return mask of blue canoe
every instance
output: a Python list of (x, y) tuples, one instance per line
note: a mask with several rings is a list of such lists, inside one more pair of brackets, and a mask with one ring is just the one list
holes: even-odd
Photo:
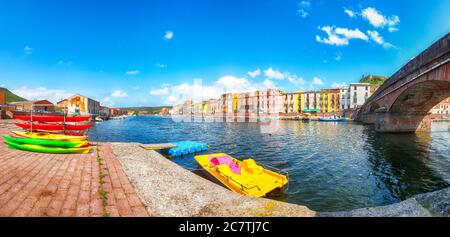
[(319, 118), (318, 121), (329, 122), (345, 122), (347, 121), (346, 118)]

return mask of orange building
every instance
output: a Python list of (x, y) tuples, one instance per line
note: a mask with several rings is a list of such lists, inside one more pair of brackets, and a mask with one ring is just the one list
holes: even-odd
[(13, 102), (9, 103), (16, 106), (16, 110), (21, 111), (29, 111), (34, 110), (32, 111), (47, 112), (55, 112), (55, 106), (50, 101), (46, 100), (39, 100), (35, 101), (29, 101)]

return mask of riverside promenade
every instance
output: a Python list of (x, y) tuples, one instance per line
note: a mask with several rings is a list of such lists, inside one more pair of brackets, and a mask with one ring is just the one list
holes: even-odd
[[(0, 141), (0, 216), (37, 216), (87, 217), (172, 216), (178, 217), (207, 216), (243, 217), (262, 216), (311, 217), (380, 216), (388, 217), (411, 216), (423, 217), (434, 216), (450, 216), (450, 187), (433, 192), (417, 195), (401, 202), (385, 206), (364, 208), (340, 212), (315, 212), (305, 206), (236, 194), (185, 169), (154, 151), (143, 150), (140, 143), (97, 143), (89, 154), (42, 154), (10, 149)], [(13, 121), (0, 120), (0, 135), (8, 135), (14, 127)]]
[[(148, 212), (125, 174), (120, 163), (112, 152), (110, 144), (106, 143), (101, 143), (94, 147), (89, 154), (53, 154), (35, 153), (12, 149), (8, 148), (4, 143), (0, 141), (0, 216), (39, 216), (94, 217), (109, 216), (113, 217), (126, 216), (148, 216)], [(9, 135), (13, 126), (12, 121), (0, 120), (0, 135)]]

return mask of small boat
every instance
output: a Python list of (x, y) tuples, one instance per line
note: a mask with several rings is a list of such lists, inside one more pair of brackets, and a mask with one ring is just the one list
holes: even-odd
[(68, 130), (84, 130), (88, 129), (92, 126), (91, 124), (73, 125), (65, 124), (67, 125), (61, 124), (49, 124), (43, 123), (31, 124), (29, 123), (25, 124), (19, 123), (15, 123), (15, 125), (24, 129), (31, 130), (29, 129), (38, 130), (48, 130), (52, 131), (57, 130), (57, 131)]
[(91, 147), (78, 148), (68, 148), (50, 147), (38, 145), (24, 144), (22, 144), (10, 141), (5, 141), (5, 145), (6, 144), (11, 148), (28, 151), (44, 153), (61, 154), (68, 154), (72, 153), (83, 154), (88, 154), (91, 149)]
[(345, 117), (343, 118), (318, 118), (318, 121), (327, 122), (345, 122), (347, 121)]
[(13, 142), (20, 144), (40, 145), (42, 146), (55, 147), (76, 148), (85, 147), (89, 146), (89, 142), (85, 140), (86, 141), (72, 141), (52, 140), (47, 139), (27, 138), (19, 137), (3, 136), (6, 141)]
[(71, 141), (82, 141), (87, 140), (88, 136), (73, 136), (58, 134), (49, 133), (45, 132), (28, 132), (12, 131), (12, 133), (18, 136), (28, 138), (34, 138), (48, 140), (52, 140)]
[(173, 142), (169, 143), (175, 145), (175, 147), (168, 149), (168, 154), (172, 156), (179, 156), (186, 155), (198, 152), (204, 151), (208, 149), (208, 145), (204, 143), (201, 143), (193, 141), (182, 141), (178, 142)]
[(33, 116), (14, 116), (15, 119), (26, 121), (48, 122), (80, 122), (89, 120), (92, 117), (88, 115), (84, 115), (66, 116), (66, 117), (62, 115), (35, 115)]
[(219, 153), (217, 154), (211, 154), (195, 156), (195, 159), (206, 174), (222, 184), (234, 192), (251, 196), (260, 197), (266, 196), (267, 194), (275, 189), (280, 189), (289, 182), (286, 176), (264, 168), (256, 163), (253, 159), (248, 159), (241, 161), (234, 158), (224, 153)]

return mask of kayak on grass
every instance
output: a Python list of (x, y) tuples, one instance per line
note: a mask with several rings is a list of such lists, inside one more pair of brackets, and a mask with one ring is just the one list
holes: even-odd
[(195, 156), (194, 158), (208, 176), (212, 176), (213, 180), (219, 182), (234, 192), (251, 196), (262, 197), (275, 189), (279, 189), (289, 182), (286, 176), (264, 168), (256, 163), (253, 159), (248, 159), (241, 161), (234, 158), (224, 153), (219, 153), (217, 154), (211, 154)]
[(43, 139), (48, 140), (52, 140), (71, 141), (84, 141), (88, 139), (88, 136), (72, 136), (59, 134), (55, 134), (46, 132), (28, 132), (12, 131), (12, 133), (16, 135), (21, 137), (32, 138)]
[(69, 148), (49, 147), (39, 145), (21, 144), (14, 142), (9, 141), (5, 141), (5, 145), (6, 144), (11, 148), (28, 151), (44, 153), (61, 154), (72, 154), (70, 153), (84, 154), (88, 153), (91, 149), (91, 147), (78, 148)]
[(67, 125), (59, 124), (47, 124), (43, 123), (33, 124), (29, 124), (15, 123), (15, 125), (24, 129), (31, 130), (29, 129), (38, 130), (52, 130), (50, 131), (56, 130), (60, 131), (65, 130), (84, 130), (88, 129), (92, 126), (91, 124), (73, 125), (65, 124)]
[(39, 145), (43, 146), (54, 147), (75, 148), (85, 147), (89, 146), (89, 142), (87, 141), (72, 141), (52, 140), (47, 139), (27, 138), (19, 137), (3, 136), (5, 140), (10, 141), (8, 142), (13, 142), (21, 144)]
[(15, 119), (26, 121), (48, 122), (80, 122), (89, 120), (92, 117), (88, 115), (84, 115), (66, 116), (66, 117), (62, 115), (41, 115), (25, 116), (21, 116), (17, 115), (19, 116), (14, 116)]

